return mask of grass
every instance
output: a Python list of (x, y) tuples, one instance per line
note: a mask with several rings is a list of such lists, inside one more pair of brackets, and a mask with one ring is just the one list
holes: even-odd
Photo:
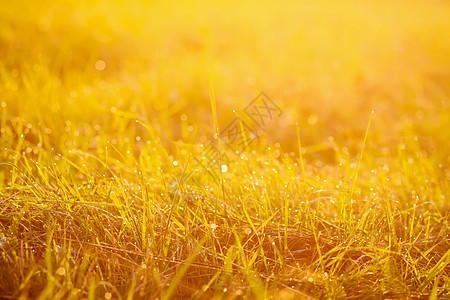
[[(171, 299), (176, 298), (213, 299), (431, 299), (450, 298), (449, 192), (450, 188), (450, 57), (450, 5), (444, 1), (369, 1), (365, 4), (347, 0), (332, 5), (324, 0), (312, 3), (289, 1), (284, 3), (223, 1), (179, 3), (135, 1), (41, 1), (37, 3), (21, 0), (1, 7), (0, 21), (0, 299)], [(272, 110), (264, 109), (256, 96), (269, 97)]]

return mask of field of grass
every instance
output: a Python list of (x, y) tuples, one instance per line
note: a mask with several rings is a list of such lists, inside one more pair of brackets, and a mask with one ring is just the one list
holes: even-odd
[(18, 0), (0, 5), (0, 299), (433, 299), (450, 298), (450, 2), (442, 0), (294, 1), (158, 1)]

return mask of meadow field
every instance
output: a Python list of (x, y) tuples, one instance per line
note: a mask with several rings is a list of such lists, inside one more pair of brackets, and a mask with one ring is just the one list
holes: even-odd
[(0, 11), (0, 299), (426, 299), (450, 299), (450, 2), (445, 0), (239, 1), (61, 0), (2, 0)]

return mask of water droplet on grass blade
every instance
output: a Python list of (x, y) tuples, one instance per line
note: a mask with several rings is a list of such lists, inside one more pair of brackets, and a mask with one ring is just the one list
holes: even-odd
[(59, 267), (57, 271), (57, 274), (62, 276), (65, 275), (66, 272), (64, 268), (63, 267)]

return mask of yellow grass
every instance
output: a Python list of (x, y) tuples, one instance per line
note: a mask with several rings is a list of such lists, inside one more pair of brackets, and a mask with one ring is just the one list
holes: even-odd
[[(74, 299), (235, 298), (317, 299), (450, 297), (450, 98), (450, 4), (446, 1), (208, 1), (169, 2), (165, 1), (16, 1), (0, 5), (0, 298)], [(260, 106), (265, 98), (272, 111)]]

